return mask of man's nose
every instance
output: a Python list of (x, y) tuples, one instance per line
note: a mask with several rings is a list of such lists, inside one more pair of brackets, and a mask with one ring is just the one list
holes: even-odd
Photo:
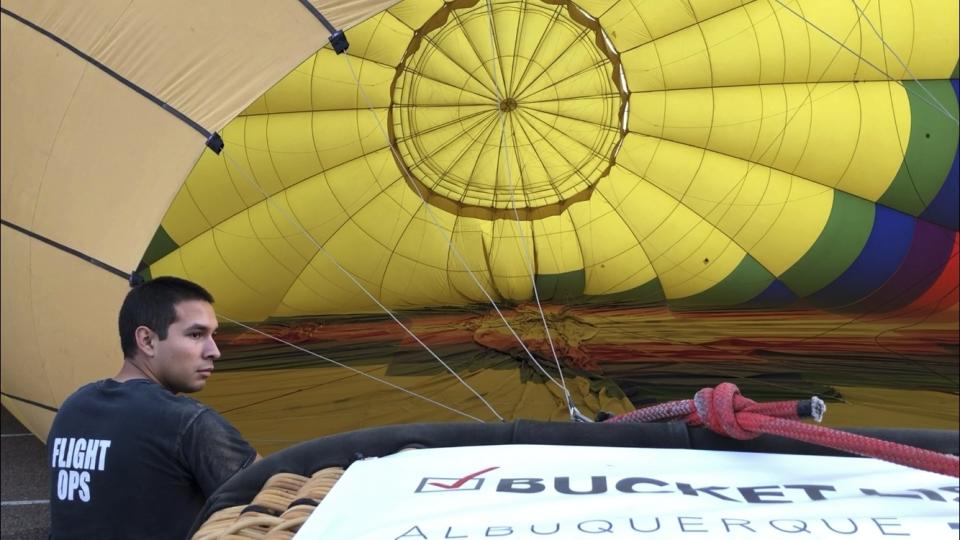
[(210, 337), (206, 345), (204, 352), (204, 358), (208, 358), (213, 360), (217, 360), (221, 355), (218, 347), (214, 339)]

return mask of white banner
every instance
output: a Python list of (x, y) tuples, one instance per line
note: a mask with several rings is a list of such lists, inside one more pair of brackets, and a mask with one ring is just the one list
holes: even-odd
[(510, 445), (416, 450), (354, 463), (297, 534), (296, 540), (331, 539), (357, 540), (546, 539), (737, 539), (824, 538), (859, 540), (910, 537), (919, 539), (960, 538), (960, 486), (956, 479), (870, 459), (706, 451), (564, 446)]

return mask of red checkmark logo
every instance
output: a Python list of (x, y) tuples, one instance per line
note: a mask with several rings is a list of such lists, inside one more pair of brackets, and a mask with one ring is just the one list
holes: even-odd
[(483, 474), (499, 468), (500, 467), (490, 467), (467, 475), (455, 480), (453, 483), (449, 484), (438, 482), (430, 482), (427, 484), (444, 489), (456, 489), (461, 487), (466, 483), (471, 480), (478, 477)]

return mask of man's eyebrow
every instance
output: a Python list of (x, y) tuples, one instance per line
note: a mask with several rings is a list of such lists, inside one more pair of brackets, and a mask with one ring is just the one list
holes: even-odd
[(187, 332), (197, 330), (207, 332), (211, 331), (211, 327), (200, 323), (195, 323), (184, 330)]

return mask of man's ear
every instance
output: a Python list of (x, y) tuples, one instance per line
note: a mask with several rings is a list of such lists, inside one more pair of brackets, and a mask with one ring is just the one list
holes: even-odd
[(135, 337), (138, 348), (141, 352), (150, 357), (154, 356), (156, 349), (156, 342), (158, 338), (157, 334), (147, 327), (142, 325), (135, 329)]

